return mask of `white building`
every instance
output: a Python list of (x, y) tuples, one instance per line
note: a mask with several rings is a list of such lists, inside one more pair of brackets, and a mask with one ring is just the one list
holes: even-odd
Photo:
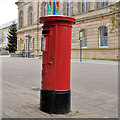
[(9, 28), (13, 22), (18, 23), (18, 21), (16, 18), (15, 20), (9, 21), (9, 22), (4, 24), (0, 26), (0, 53), (4, 53), (8, 52), (5, 50), (8, 45), (8, 41), (7, 36), (8, 38), (8, 32)]

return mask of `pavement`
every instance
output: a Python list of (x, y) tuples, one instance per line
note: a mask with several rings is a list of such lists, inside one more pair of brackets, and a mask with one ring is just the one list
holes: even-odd
[(42, 63), (41, 59), (35, 58), (28, 59), (26, 58), (19, 58), (1, 57), (2, 61), (2, 117), (5, 118), (118, 118), (118, 62), (106, 61), (97, 61), (85, 60), (82, 62), (78, 62), (80, 61), (76, 59), (72, 59), (71, 66), (71, 81), (72, 97), (71, 106), (72, 104), (71, 112), (68, 114), (59, 114), (61, 115), (49, 114), (45, 113), (39, 110), (40, 98), (41, 75), (41, 67)]
[[(116, 65), (120, 64), (120, 62), (116, 61), (112, 61), (102, 60), (92, 60), (86, 59), (82, 59), (82, 63), (88, 63), (95, 64), (99, 64), (112, 65)], [(72, 62), (80, 63), (80, 59), (71, 59), (71, 63)]]

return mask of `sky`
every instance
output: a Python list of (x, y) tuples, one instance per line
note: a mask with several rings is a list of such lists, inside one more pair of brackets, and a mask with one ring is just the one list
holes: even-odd
[(19, 0), (0, 0), (0, 26), (8, 22), (18, 18), (18, 12), (17, 5), (14, 3), (18, 1)]
[[(14, 3), (18, 1), (19, 0), (0, 0), (0, 26), (8, 22), (18, 18), (18, 12), (17, 5)], [(120, 0), (108, 0), (111, 1), (116, 1), (116, 2)], [(91, 1), (93, 0), (88, 0)]]

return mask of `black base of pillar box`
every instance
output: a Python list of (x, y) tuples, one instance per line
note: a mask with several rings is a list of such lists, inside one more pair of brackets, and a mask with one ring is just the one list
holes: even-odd
[(52, 113), (55, 114), (62, 114), (69, 113), (71, 108), (71, 93), (70, 89), (69, 91), (58, 91), (46, 90), (42, 89), (41, 91), (40, 108), (41, 111), (52, 114)]

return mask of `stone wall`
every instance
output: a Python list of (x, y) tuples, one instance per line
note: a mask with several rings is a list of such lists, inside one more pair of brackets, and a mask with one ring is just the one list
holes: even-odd
[[(117, 60), (118, 58), (118, 49), (82, 49), (82, 58), (87, 59), (96, 59), (94, 58), (99, 59), (104, 59)], [(80, 49), (75, 49), (71, 51), (71, 57), (77, 59), (81, 58), (80, 57)]]
[[(111, 5), (110, 7), (102, 8), (99, 9), (94, 11), (88, 12), (85, 13), (80, 15), (76, 15), (75, 17), (77, 20), (77, 22), (74, 26), (73, 24), (72, 37), (72, 57), (75, 58), (79, 58), (80, 50), (79, 51), (80, 47), (79, 32), (79, 31), (83, 29), (85, 29), (86, 30), (87, 46), (86, 48), (83, 48), (83, 58), (89, 58), (112, 59), (117, 59), (118, 53), (118, 51), (117, 53), (119, 47), (118, 40), (118, 30), (116, 29), (115, 31), (111, 32), (112, 24), (110, 19), (114, 14), (109, 13)], [(108, 47), (106, 48), (100, 46), (100, 29), (102, 26), (106, 26), (108, 29)], [(98, 15), (97, 13), (98, 11)]]
[[(112, 5), (114, 4), (109, 2), (109, 6), (104, 7), (101, 7), (99, 3), (91, 2), (88, 3), (88, 11), (87, 11), (83, 13), (82, 10), (82, 3), (80, 2), (71, 2), (71, 16), (75, 18), (76, 18), (77, 21), (75, 25), (73, 25), (72, 34), (72, 57), (75, 58), (79, 58), (80, 45), (79, 36), (79, 31), (83, 29), (87, 30), (86, 31), (87, 37), (87, 47), (85, 48), (83, 48), (83, 58), (90, 58), (113, 59), (117, 59), (118, 53), (118, 45), (119, 47), (118, 40), (118, 32), (116, 32), (110, 33), (110, 32), (112, 25), (110, 19), (110, 18), (114, 15), (110, 13), (110, 7), (114, 6)], [(26, 3), (22, 3), (18, 5), (19, 14), (20, 10), (24, 11), (24, 24), (23, 28), (20, 29), (19, 27), (18, 32), (18, 51), (20, 51), (20, 40), (21, 38), (26, 45), (26, 50), (28, 50), (28, 45), (27, 38), (24, 37), (29, 34), (30, 34), (32, 38), (33, 40), (34, 38), (34, 46), (33, 50), (35, 55), (41, 54), (41, 39), (42, 33), (41, 35), (42, 30), (42, 26), (40, 23), (38, 26), (38, 18), (42, 16), (44, 13), (44, 6), (43, 8), (44, 3), (39, 3), (38, 5), (37, 0), (34, 2)], [(101, 26), (105, 26), (108, 27), (108, 48), (101, 48), (99, 44), (99, 34), (100, 36), (99, 30)], [(30, 6), (33, 7), (34, 11), (33, 21), (33, 25), (28, 26), (28, 9)], [(61, 2), (60, 5), (60, 15), (67, 15), (67, 3), (65, 2)], [(18, 23), (19, 25), (19, 20)]]

